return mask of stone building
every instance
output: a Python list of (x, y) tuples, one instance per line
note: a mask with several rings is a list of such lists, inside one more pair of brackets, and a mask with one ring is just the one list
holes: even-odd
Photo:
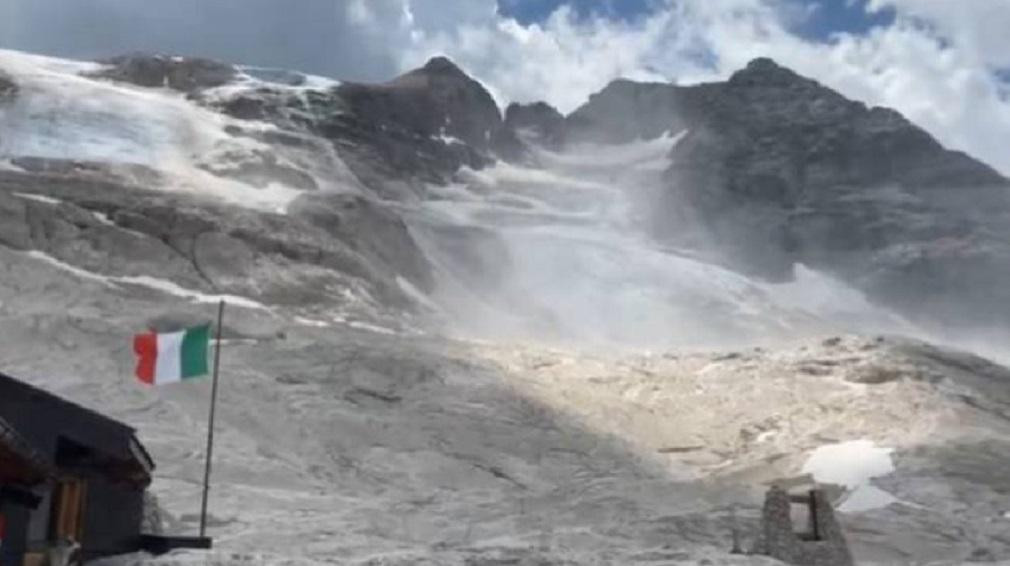
[(154, 463), (129, 426), (40, 389), (0, 373), (0, 521), (5, 527), (0, 534), (0, 565), (42, 564), (47, 553), (71, 541), (78, 546), (83, 560), (137, 551), (142, 548), (141, 527), (145, 489), (150, 483)]

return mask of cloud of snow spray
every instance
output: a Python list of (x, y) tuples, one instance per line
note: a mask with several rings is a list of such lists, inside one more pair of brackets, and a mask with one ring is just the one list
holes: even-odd
[(462, 332), (488, 338), (527, 338), (564, 343), (655, 348), (674, 346), (723, 346), (760, 343), (807, 333), (851, 330), (876, 331), (898, 329), (906, 323), (868, 302), (858, 291), (803, 266), (796, 266), (794, 281), (776, 284), (755, 280), (681, 250), (664, 249), (645, 233), (642, 207), (636, 204), (662, 185), (670, 151), (686, 132), (668, 133), (656, 139), (609, 146), (583, 144), (560, 153), (538, 150), (538, 169), (500, 163), (484, 172), (461, 171), (459, 185), (435, 191), (435, 199), (413, 218), (419, 239), (440, 269), (442, 281), (436, 301), (446, 306)]

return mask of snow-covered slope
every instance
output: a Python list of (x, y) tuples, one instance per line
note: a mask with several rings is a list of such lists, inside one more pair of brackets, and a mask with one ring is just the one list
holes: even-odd
[[(261, 164), (269, 155), (275, 166), (300, 170), (296, 151), (254, 139), (253, 135), (277, 130), (272, 124), (240, 121), (196, 104), (184, 94), (167, 88), (146, 88), (94, 78), (106, 67), (98, 64), (74, 62), (0, 50), (0, 67), (18, 86), (18, 95), (0, 107), (3, 135), (0, 139), (0, 155), (7, 162), (30, 158), (102, 163), (126, 170), (151, 172), (156, 179), (134, 175), (129, 179), (145, 185), (152, 184), (160, 189), (189, 192), (216, 197), (230, 203), (281, 212), (307, 187), (286, 182), (284, 178), (235, 179), (235, 169)], [(309, 177), (330, 189), (350, 191), (355, 188), (345, 167), (332, 152), (328, 163), (321, 159), (304, 169), (319, 176)], [(208, 96), (225, 96), (230, 89), (253, 90), (266, 83), (243, 75), (232, 84), (209, 90)], [(272, 86), (296, 92), (328, 88), (334, 84), (316, 80), (305, 86)]]

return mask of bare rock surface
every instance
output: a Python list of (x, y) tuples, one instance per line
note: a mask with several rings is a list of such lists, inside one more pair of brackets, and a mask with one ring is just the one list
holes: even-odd
[(110, 67), (94, 74), (94, 76), (130, 83), (144, 87), (165, 87), (184, 92), (224, 85), (235, 79), (238, 73), (234, 66), (209, 59), (177, 57), (155, 54), (135, 54), (115, 57), (105, 62)]
[(525, 133), (530, 137), (530, 141), (552, 148), (558, 148), (563, 144), (565, 135), (565, 117), (556, 109), (544, 102), (525, 104), (512, 103), (507, 107), (505, 115), (505, 127), (521, 134)]
[(261, 301), (306, 307), (346, 309), (361, 316), (397, 305), (407, 307), (411, 302), (395, 279), (400, 277), (421, 289), (431, 288), (431, 273), (402, 221), (361, 197), (331, 195), (325, 206), (307, 204), (288, 215), (269, 215), (145, 190), (106, 179), (60, 174), (42, 175), (0, 171), (0, 244), (15, 250), (36, 251), (98, 276), (123, 277), (154, 276), (193, 291), (231, 294)]
[[(772, 350), (723, 353), (681, 352), (601, 356), (582, 351), (518, 344), (484, 344), (366, 330), (340, 324), (324, 328), (302, 322), (280, 307), (266, 311), (233, 306), (229, 312), (223, 380), (211, 525), (220, 545), (239, 554), (215, 554), (222, 563), (289, 560), (354, 564), (494, 564), (503, 562), (564, 564), (684, 563), (771, 564), (756, 558), (727, 557), (734, 512), (745, 540), (756, 537), (761, 496), (768, 481), (799, 474), (806, 454), (820, 445), (867, 438), (895, 450), (895, 472), (873, 481), (898, 499), (885, 507), (839, 516), (860, 563), (959, 563), (972, 557), (1007, 558), (1002, 525), (1005, 502), (998, 472), (1006, 461), (1001, 438), (1010, 430), (1005, 369), (973, 357), (899, 339), (846, 337), (827, 345), (818, 340)], [(17, 252), (2, 250), (4, 271), (0, 291), (5, 339), (0, 349), (7, 371), (135, 424), (159, 464), (155, 492), (183, 531), (196, 527), (207, 384), (151, 390), (130, 378), (132, 361), (122, 328), (142, 328), (153, 316), (207, 316), (207, 309), (166, 295), (85, 280)], [(885, 383), (859, 384), (851, 377), (885, 365), (902, 377)], [(163, 558), (160, 564), (208, 558), (199, 555)]]

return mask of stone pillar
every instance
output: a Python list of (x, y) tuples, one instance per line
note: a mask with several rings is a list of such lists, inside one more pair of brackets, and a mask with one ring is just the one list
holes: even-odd
[(791, 516), (791, 509), (794, 502), (789, 493), (779, 486), (773, 486), (767, 493), (763, 509), (761, 537), (755, 547), (754, 552), (799, 566), (853, 566), (853, 560), (841, 527), (836, 518), (834, 511), (823, 490), (812, 490), (807, 497), (801, 499), (799, 504), (809, 505), (811, 520), (816, 522), (809, 537), (805, 539), (795, 531)]

